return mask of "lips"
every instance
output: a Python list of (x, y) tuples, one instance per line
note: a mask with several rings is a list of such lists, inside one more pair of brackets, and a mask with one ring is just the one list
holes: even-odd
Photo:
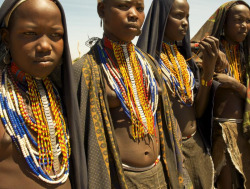
[(182, 29), (181, 32), (182, 34), (186, 35), (187, 31), (187, 29)]
[(49, 57), (44, 57), (46, 58), (36, 58), (34, 61), (34, 62), (39, 63), (44, 63), (53, 62), (53, 59)]
[(141, 28), (136, 24), (128, 24), (127, 27), (129, 28), (133, 28), (139, 30)]

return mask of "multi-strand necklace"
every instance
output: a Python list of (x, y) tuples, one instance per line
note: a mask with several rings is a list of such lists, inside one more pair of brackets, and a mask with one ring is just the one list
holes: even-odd
[(162, 48), (162, 52), (160, 56), (161, 58), (159, 62), (163, 75), (163, 77), (170, 90), (174, 95), (174, 96), (177, 94), (182, 103), (189, 106), (193, 104), (194, 99), (193, 98), (193, 91), (195, 83), (194, 77), (192, 72), (183, 56), (182, 56), (178, 50), (176, 45), (174, 43), (173, 45), (163, 42)]
[[(67, 180), (69, 173), (69, 162), (70, 150), (69, 137), (66, 129), (66, 125), (64, 119), (59, 94), (48, 78), (38, 80), (34, 79), (29, 75), (24, 73), (17, 69), (16, 65), (12, 62), (11, 67), (5, 67), (1, 74), (0, 80), (1, 84), (0, 95), (0, 113), (3, 124), (20, 152), (21, 152), (32, 172), (36, 175), (43, 181), (50, 184), (58, 184), (63, 183)], [(21, 93), (21, 89), (26, 93), (31, 103), (31, 108), (33, 115), (29, 115)], [(33, 138), (29, 129), (31, 129), (37, 136), (36, 140)]]
[[(131, 135), (132, 135), (134, 139), (139, 139), (144, 137), (148, 134), (151, 135), (155, 134), (156, 116), (156, 112), (158, 104), (158, 91), (156, 81), (150, 66), (146, 59), (140, 51), (131, 43), (120, 44), (120, 43), (110, 41), (105, 36), (104, 41), (104, 46), (100, 41), (98, 45), (99, 54), (101, 58), (102, 63), (102, 67), (105, 73), (109, 83), (119, 99), (126, 115), (131, 119), (132, 123)], [(107, 50), (107, 48), (113, 51), (116, 61), (113, 61)]]
[(225, 40), (222, 40), (221, 42), (224, 48), (224, 49), (227, 59), (229, 63), (229, 68), (226, 73), (230, 76), (234, 78), (240, 82), (243, 83), (243, 76), (242, 71), (243, 71), (241, 66), (240, 55), (239, 45), (233, 45), (229, 43)]

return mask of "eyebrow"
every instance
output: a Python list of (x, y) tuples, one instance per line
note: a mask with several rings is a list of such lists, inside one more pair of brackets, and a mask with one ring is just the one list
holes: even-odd
[(145, 4), (142, 2), (133, 2), (133, 0), (118, 0), (118, 2), (121, 2), (135, 4)]

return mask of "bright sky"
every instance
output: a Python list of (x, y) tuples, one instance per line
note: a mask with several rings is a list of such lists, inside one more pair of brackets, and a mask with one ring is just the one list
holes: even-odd
[[(97, 4), (97, 0), (60, 0), (64, 8), (66, 15), (68, 29), (69, 35), (69, 39), (72, 57), (74, 59), (86, 53), (90, 49), (85, 46), (85, 41), (92, 37), (102, 37), (103, 30), (100, 26), (100, 18), (99, 18), (96, 10)], [(230, 0), (188, 0), (190, 7), (190, 24), (191, 38), (198, 30), (220, 5)], [(145, 6), (145, 14), (146, 14), (151, 4), (152, 0), (144, 0)], [(250, 4), (250, 0), (244, 0), (249, 4)], [(2, 4), (4, 0), (0, 0), (0, 4)], [(136, 39), (133, 41), (136, 42)]]

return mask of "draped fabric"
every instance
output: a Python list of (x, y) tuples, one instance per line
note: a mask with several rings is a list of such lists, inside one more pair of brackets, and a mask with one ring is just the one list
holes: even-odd
[[(223, 28), (224, 26), (227, 14), (231, 7), (235, 5), (236, 4), (243, 4), (249, 7), (249, 6), (246, 2), (242, 1), (230, 1), (226, 3), (225, 3), (219, 7), (200, 29), (191, 40), (193, 42), (198, 42), (204, 37), (208, 35), (212, 35), (221, 40), (224, 36)], [(250, 67), (250, 35), (248, 31), (248, 34), (246, 38), (240, 45), (240, 51), (241, 65), (245, 65), (246, 69), (245, 87), (246, 86), (247, 87), (247, 91), (245, 107), (243, 126), (243, 131), (245, 136), (249, 139), (250, 139), (250, 86), (249, 79), (250, 75), (249, 71)]]
[[(61, 11), (62, 21), (64, 28), (64, 50), (62, 60), (62, 64), (58, 68), (54, 70), (50, 77), (52, 81), (57, 87), (60, 91), (64, 106), (66, 110), (66, 116), (67, 124), (69, 131), (70, 135), (71, 153), (71, 158), (70, 173), (71, 183), (73, 188), (78, 188), (80, 189), (87, 188), (87, 172), (84, 146), (79, 142), (81, 137), (81, 136), (78, 130), (79, 122), (79, 112), (77, 103), (76, 92), (74, 91), (73, 74), (71, 57), (69, 48), (68, 39), (66, 20), (64, 11), (62, 6), (59, 1), (56, 0), (54, 1)], [(3, 22), (5, 17), (8, 13), (15, 5), (19, 0), (5, 0), (2, 5), (0, 9), (0, 19), (1, 27), (5, 27)], [(3, 44), (1, 37), (0, 36), (0, 45), (2, 48)]]
[[(86, 155), (88, 170), (88, 178), (89, 188), (127, 188), (126, 184), (118, 147), (113, 125), (109, 109), (104, 81), (104, 74), (101, 68), (101, 63), (96, 43), (86, 55), (85, 55), (74, 64), (75, 83), (78, 83), (77, 92), (80, 110), (81, 126), (79, 131), (82, 135), (82, 143), (84, 143), (87, 156)], [(162, 162), (163, 164), (165, 176), (169, 187), (174, 188), (182, 188), (183, 177), (179, 175), (177, 170), (182, 164), (182, 158), (178, 138), (180, 133), (177, 129), (177, 123), (173, 115), (166, 89), (162, 87), (163, 91), (157, 113), (157, 121), (159, 129)], [(159, 74), (161, 70), (155, 66), (152, 59), (143, 53), (149, 62), (160, 87), (163, 86), (163, 81)]]

